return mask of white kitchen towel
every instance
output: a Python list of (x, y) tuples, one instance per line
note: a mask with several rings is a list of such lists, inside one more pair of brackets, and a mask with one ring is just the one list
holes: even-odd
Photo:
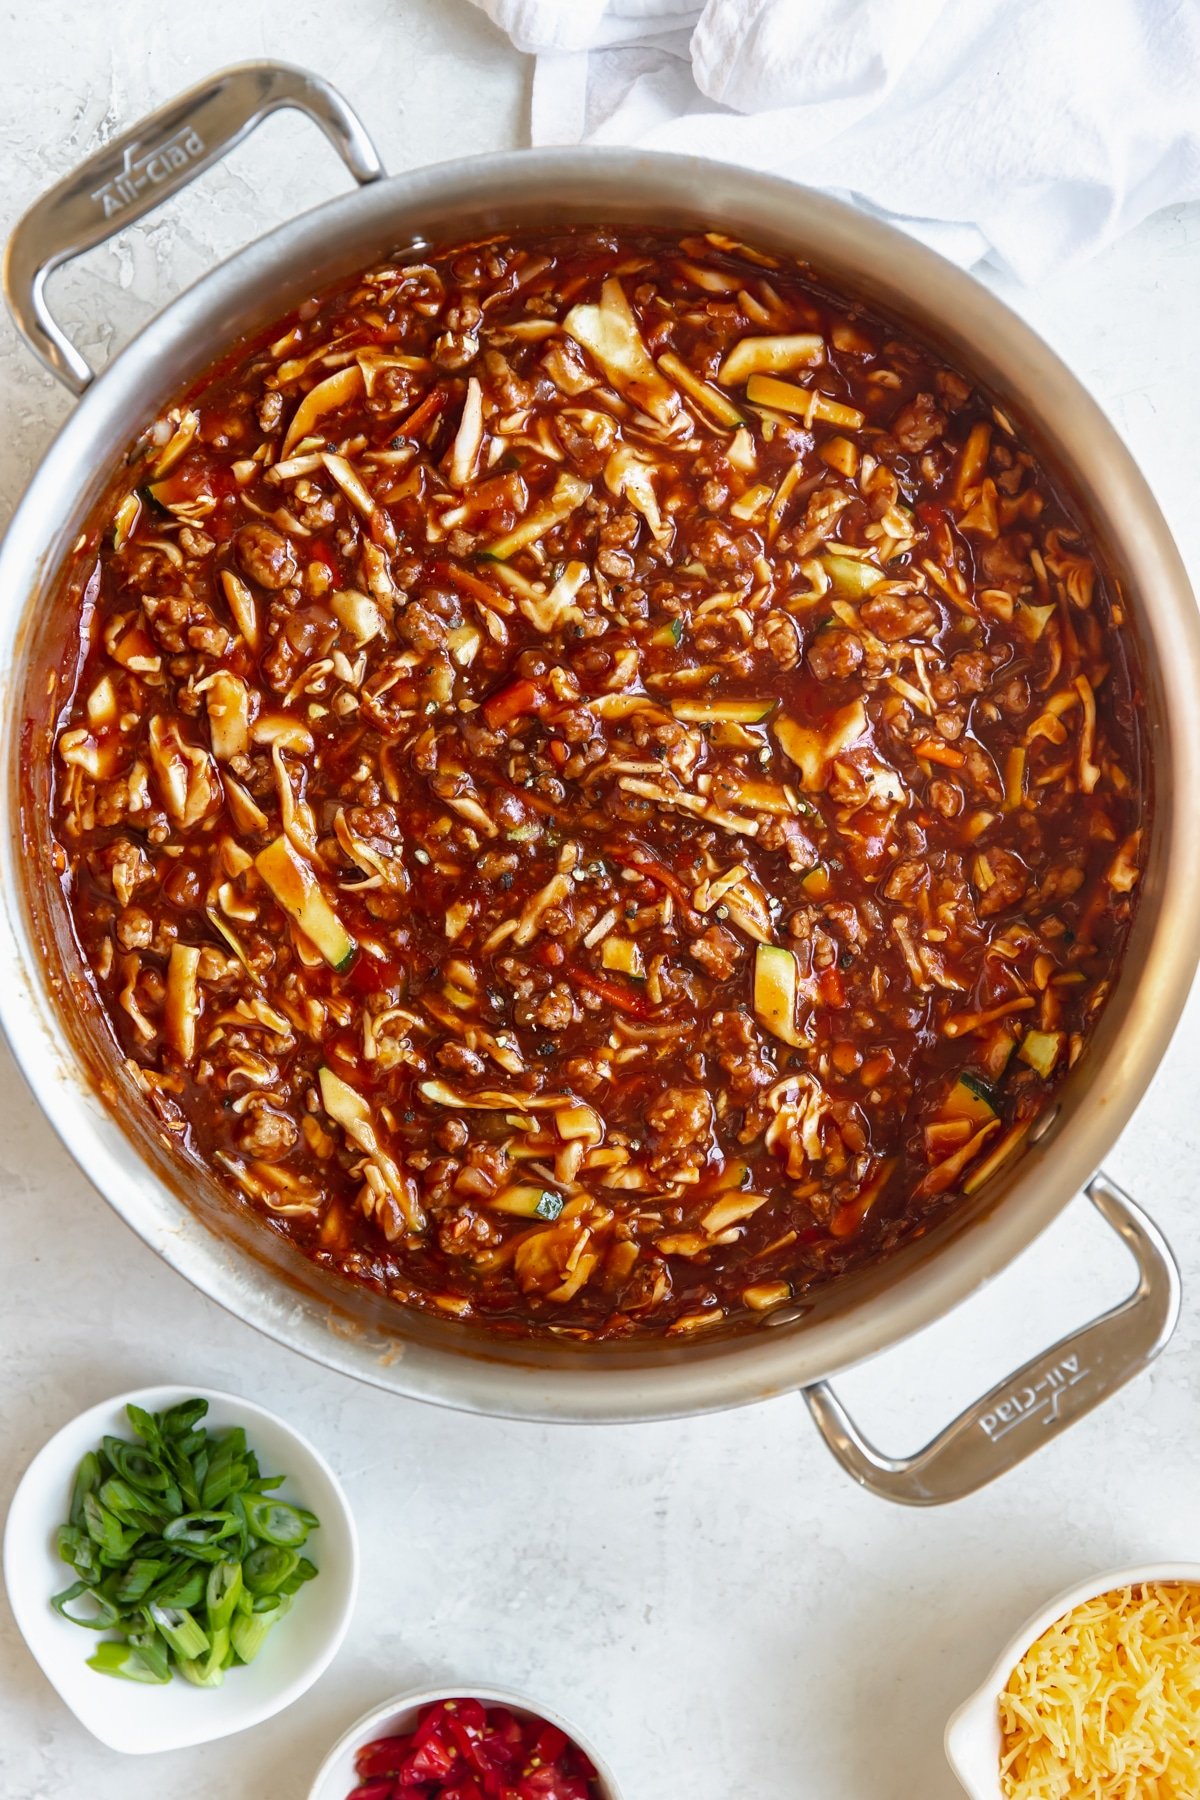
[(777, 172), (845, 196), (896, 221), (964, 265), (989, 254), (1027, 283), (1090, 255), (1161, 206), (1200, 198), (1200, 0), (705, 0), (475, 0), (520, 48), (536, 55), (531, 125), (533, 143), (614, 143), (701, 154)]

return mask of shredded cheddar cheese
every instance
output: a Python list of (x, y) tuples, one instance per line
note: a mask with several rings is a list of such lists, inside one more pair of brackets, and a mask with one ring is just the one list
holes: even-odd
[(1009, 1800), (1195, 1800), (1200, 1794), (1200, 1589), (1180, 1583), (1138, 1585), (1115, 1590), (1074, 1608), (1043, 1633), (1013, 1670), (1000, 1701), (1002, 1790)]

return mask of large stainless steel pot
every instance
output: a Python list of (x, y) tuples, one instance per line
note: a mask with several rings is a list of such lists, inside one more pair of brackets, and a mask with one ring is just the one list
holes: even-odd
[[(323, 81), (280, 65), (251, 65), (216, 76), (113, 142), (33, 208), (15, 229), (7, 254), (6, 295), (19, 328), (49, 367), (83, 397), (30, 484), (0, 554), (0, 668), (4, 669), (0, 1018), (18, 1063), (65, 1144), (118, 1213), (167, 1261), (234, 1313), (322, 1363), (401, 1394), (471, 1410), (535, 1419), (634, 1420), (718, 1409), (801, 1387), (829, 1445), (864, 1486), (915, 1505), (962, 1495), (1018, 1461), (1146, 1365), (1171, 1335), (1179, 1287), (1170, 1253), (1154, 1226), (1097, 1170), (1149, 1083), (1178, 1018), (1198, 956), (1200, 840), (1194, 821), (1200, 778), (1200, 629), (1185, 573), (1153, 498), (1114, 431), (1074, 378), (1029, 329), (981, 286), (906, 237), (829, 199), (777, 179), (691, 159), (608, 149), (523, 152), (448, 163), (387, 180), (355, 115)], [(697, 223), (804, 253), (821, 272), (935, 340), (1013, 415), (1087, 515), (1123, 588), (1145, 668), (1155, 810), (1148, 868), (1124, 970), (1089, 1051), (1021, 1160), (919, 1243), (745, 1336), (679, 1349), (653, 1344), (575, 1348), (487, 1342), (446, 1323), (390, 1316), (361, 1291), (330, 1289), (299, 1256), (182, 1170), (133, 1106), (71, 994), (79, 966), (55, 906), (47, 836), (44, 670), (62, 630), (47, 597), (81, 524), (136, 430), (239, 335), (261, 327), (317, 288), (393, 250), (513, 225), (570, 221)], [(860, 1438), (824, 1380), (935, 1319), (997, 1273), (1083, 1187), (1135, 1256), (1139, 1284), (1128, 1300), (1004, 1381), (914, 1458), (884, 1459)], [(303, 108), (336, 144), (361, 187), (258, 240), (177, 299), (97, 379), (47, 312), (46, 274), (171, 194), (279, 106)]]

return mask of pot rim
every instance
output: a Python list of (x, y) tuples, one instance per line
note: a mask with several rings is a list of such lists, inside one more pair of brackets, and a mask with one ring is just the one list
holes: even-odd
[[(796, 1388), (860, 1362), (940, 1317), (994, 1275), (1036, 1237), (1096, 1169), (1141, 1099), (1179, 1019), (1200, 950), (1200, 918), (1191, 902), (1200, 884), (1200, 834), (1188, 831), (1189, 798), (1200, 788), (1200, 624), (1180, 557), (1148, 486), (1102, 410), (1034, 331), (976, 280), (892, 227), (788, 180), (693, 157), (596, 147), (507, 152), (430, 165), (334, 199), (272, 230), (215, 268), (156, 315), (101, 374), (63, 425), (31, 480), (0, 548), (0, 667), (5, 668), (2, 757), (7, 774), (0, 839), (0, 1024), (19, 1067), (66, 1148), (126, 1222), (170, 1264), (234, 1314), (321, 1363), (396, 1392), (466, 1410), (523, 1418), (628, 1421), (716, 1410)], [(15, 778), (21, 751), (20, 668), (27, 616), (62, 557), (62, 494), (76, 495), (115, 440), (125, 446), (158, 368), (174, 371), (153, 390), (158, 403), (185, 384), (178, 370), (204, 368), (257, 317), (278, 316), (302, 272), (337, 267), (346, 273), (397, 243), (452, 238), (465, 228), (541, 219), (548, 209), (582, 220), (706, 222), (809, 253), (817, 272), (936, 339), (989, 389), (1036, 396), (1022, 408), (1069, 479), (1103, 500), (1109, 548), (1131, 579), (1148, 677), (1160, 690), (1151, 720), (1156, 781), (1152, 867), (1136, 926), (1142, 969), (1124, 968), (1084, 1064), (1085, 1081), (1067, 1085), (1060, 1122), (1022, 1156), (982, 1209), (890, 1261), (887, 1283), (869, 1283), (834, 1315), (668, 1351), (548, 1359), (538, 1342), (481, 1353), (406, 1338), (375, 1341), (339, 1328), (331, 1307), (309, 1299), (210, 1231), (150, 1168), (80, 1074), (24, 909)]]

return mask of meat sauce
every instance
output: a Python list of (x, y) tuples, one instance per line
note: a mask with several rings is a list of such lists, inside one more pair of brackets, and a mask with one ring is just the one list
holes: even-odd
[(144, 432), (79, 555), (78, 671), (62, 692), (53, 816), (74, 932), (116, 1047), (144, 1101), (181, 1147), (314, 1260), (403, 1303), (512, 1332), (691, 1335), (760, 1317), (919, 1233), (1010, 1159), (1084, 1047), (1116, 973), (1133, 910), (1147, 807), (1138, 740), (1139, 683), (1118, 594), (1011, 421), (929, 349), (821, 287), (808, 269), (725, 238), (582, 230), (456, 246), (373, 268), (244, 347)]

